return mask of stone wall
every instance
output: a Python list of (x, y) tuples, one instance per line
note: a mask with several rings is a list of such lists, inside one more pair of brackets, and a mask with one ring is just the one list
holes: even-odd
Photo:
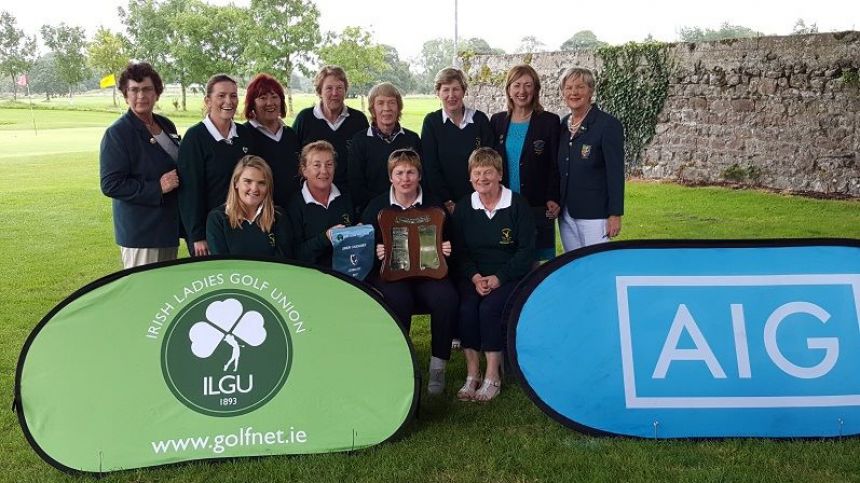
[[(860, 93), (855, 76), (860, 63), (860, 31), (796, 36), (737, 39), (695, 44), (679, 43), (670, 46), (670, 55), (678, 69), (670, 81), (668, 97), (656, 127), (656, 135), (643, 153), (639, 174), (645, 178), (709, 184), (736, 182), (778, 190), (839, 196), (860, 197)], [(543, 105), (549, 110), (562, 114), (568, 112), (558, 95), (558, 77), (566, 67), (577, 65), (600, 70), (600, 61), (593, 51), (535, 53), (529, 62), (541, 76)], [(471, 78), (496, 78), (511, 66), (523, 61), (523, 55), (475, 56), (466, 66)], [(504, 90), (498, 85), (477, 82), (470, 87), (467, 102), (490, 114), (505, 108)]]

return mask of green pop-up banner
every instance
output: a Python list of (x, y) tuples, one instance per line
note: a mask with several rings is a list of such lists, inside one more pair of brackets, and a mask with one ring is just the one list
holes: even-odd
[(216, 258), (199, 261), (186, 260), (120, 272), (86, 286), (56, 306), (33, 331), (21, 352), (16, 377), (15, 396), (19, 420), (29, 442), (47, 462), (65, 471), (104, 472), (203, 459), (286, 454), (304, 454), (360, 449), (385, 441), (400, 431), (415, 411), (418, 381), (412, 348), (389, 311), (370, 290), (346, 276), (307, 267), (261, 260)]

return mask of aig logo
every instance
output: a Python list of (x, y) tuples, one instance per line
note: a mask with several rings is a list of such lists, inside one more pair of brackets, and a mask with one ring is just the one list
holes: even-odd
[(616, 281), (624, 395), (626, 408), (783, 408), (860, 406), (860, 383), (855, 375), (860, 363), (860, 353), (839, 348), (860, 347), (860, 275), (808, 275), (680, 276), (617, 276)]

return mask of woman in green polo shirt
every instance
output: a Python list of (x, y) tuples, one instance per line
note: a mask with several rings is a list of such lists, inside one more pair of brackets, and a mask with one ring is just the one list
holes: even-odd
[(206, 225), (208, 212), (224, 203), (230, 186), (230, 175), (238, 160), (244, 156), (255, 152), (250, 132), (247, 126), (235, 123), (233, 119), (238, 105), (238, 89), (236, 81), (226, 74), (217, 74), (208, 79), (204, 101), (207, 113), (202, 122), (194, 125), (187, 130), (179, 149), (177, 167), (180, 182), (178, 196), (181, 219), (188, 237), (189, 250), (192, 256), (204, 256), (210, 253), (206, 237)]
[[(501, 156), (491, 148), (479, 148), (469, 157), (468, 170), (471, 183), (475, 191), (458, 201), (453, 216), (453, 251), (459, 278), (460, 311), (459, 318), (460, 335), (467, 366), (467, 380), (457, 394), (460, 400), (490, 401), (499, 394), (501, 383), (502, 350), (504, 346), (503, 309), (517, 282), (528, 273), (535, 261), (535, 227), (532, 211), (526, 198), (502, 185), (503, 168)], [(479, 358), (482, 351), (486, 356), (486, 370), (482, 381)]]
[(295, 194), (289, 204), (288, 213), (296, 256), (298, 260), (331, 269), (333, 250), (331, 240), (331, 229), (354, 225), (354, 210), (350, 196), (340, 191), (334, 180), (337, 164), (337, 155), (334, 146), (328, 142), (320, 140), (304, 146), (301, 153), (299, 171), (304, 180), (300, 192)]
[(292, 257), (292, 251), (286, 218), (279, 208), (275, 207), (273, 200), (273, 178), (271, 169), (262, 158), (252, 155), (246, 155), (236, 165), (232, 175), (226, 203), (212, 210), (207, 217), (206, 238), (211, 255), (237, 255), (288, 258)]

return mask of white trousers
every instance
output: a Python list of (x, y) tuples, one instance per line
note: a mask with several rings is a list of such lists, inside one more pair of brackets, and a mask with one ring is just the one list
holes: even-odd
[(177, 259), (178, 247), (158, 248), (134, 248), (120, 247), (121, 251), (121, 256), (124, 270), (126, 269), (157, 262), (173, 260)]
[(575, 249), (600, 243), (608, 242), (609, 238), (606, 235), (607, 230), (606, 223), (606, 219), (573, 219), (568, 212), (567, 208), (563, 208), (562, 215), (559, 219), (559, 228), (561, 241), (565, 252), (571, 251)]

